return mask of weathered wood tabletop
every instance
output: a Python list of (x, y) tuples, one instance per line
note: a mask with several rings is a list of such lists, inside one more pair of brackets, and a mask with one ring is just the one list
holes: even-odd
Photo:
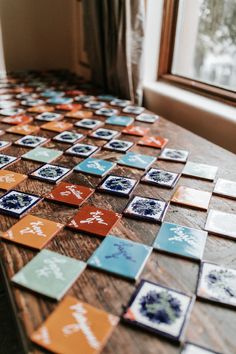
[[(6, 241), (1, 241), (1, 260), (9, 295), (12, 299), (15, 314), (24, 344), (26, 352), (45, 352), (31, 343), (28, 337), (44, 321), (57, 305), (57, 303), (44, 297), (16, 287), (10, 282), (10, 278), (30, 260), (37, 253), (29, 249)], [(185, 336), (187, 340), (226, 354), (236, 353), (236, 318), (234, 309), (196, 299)], [(219, 166), (218, 176), (236, 181), (236, 157), (231, 153), (162, 118), (156, 124), (135, 123), (138, 125), (150, 127), (150, 135), (160, 135), (169, 139), (168, 147), (172, 148), (187, 149), (190, 153), (189, 160)], [(116, 315), (120, 316), (137, 284), (131, 282), (101, 271), (96, 271), (87, 267), (68, 293), (90, 304)], [(199, 267), (199, 263), (153, 251), (140, 278), (150, 280), (190, 294), (195, 294)], [(170, 354), (179, 353), (180, 347), (157, 336), (121, 323), (117, 327), (103, 350), (103, 354)], [(102, 241), (100, 238), (78, 233), (65, 228), (45, 247), (62, 254), (86, 261)], [(111, 234), (149, 245), (152, 245), (160, 226), (155, 224), (123, 217), (112, 230)], [(236, 242), (231, 240), (209, 234), (206, 245), (203, 259), (215, 263), (236, 269)], [(206, 221), (207, 212), (170, 204), (164, 220), (187, 226), (203, 229)], [(43, 200), (29, 213), (66, 224), (76, 212), (76, 208)], [(96, 192), (89, 198), (88, 203), (121, 213), (128, 202), (127, 198), (113, 196)], [(174, 191), (140, 183), (133, 194), (158, 198), (169, 201)], [(28, 178), (15, 189), (36, 194), (41, 196), (50, 191), (54, 185)], [(236, 201), (213, 195), (210, 204), (210, 208), (236, 213)], [(95, 188), (102, 179), (74, 172), (64, 180)], [(212, 192), (215, 183), (193, 178), (181, 177), (177, 185), (183, 185)], [(21, 160), (6, 169), (26, 174), (42, 164)], [(181, 172), (185, 164), (157, 160), (154, 165), (175, 172)], [(126, 176), (141, 177), (142, 171), (117, 165), (112, 172)], [(56, 160), (57, 164), (72, 168), (83, 159), (64, 155)], [(121, 154), (101, 149), (95, 156), (115, 162)], [(5, 231), (18, 220), (11, 217), (0, 215), (1, 231)], [(157, 156), (160, 150), (135, 145), (131, 150)], [(17, 157), (29, 150), (13, 145), (3, 151)], [(51, 141), (44, 146), (65, 150), (69, 145)], [(20, 136), (6, 133), (0, 139), (14, 141)], [(56, 133), (41, 130), (39, 135), (52, 138)], [(85, 142), (102, 145), (105, 141), (86, 138)], [(137, 142), (140, 138), (122, 135), (122, 139)], [(0, 129), (7, 129), (9, 125), (1, 124)], [(116, 127), (107, 125), (107, 128), (116, 129)], [(74, 129), (79, 133), (85, 130)]]

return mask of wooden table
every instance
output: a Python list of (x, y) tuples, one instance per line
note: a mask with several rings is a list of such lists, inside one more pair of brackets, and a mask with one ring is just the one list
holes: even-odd
[[(26, 352), (41, 353), (45, 351), (35, 347), (27, 337), (46, 319), (56, 306), (56, 302), (13, 286), (10, 281), (11, 277), (37, 254), (29, 249), (3, 241), (1, 245), (1, 260), (7, 287)], [(235, 311), (226, 307), (197, 300), (194, 306), (186, 333), (186, 339), (226, 354), (236, 353), (236, 320)], [(168, 147), (185, 149), (190, 152), (189, 160), (219, 166), (218, 176), (236, 181), (236, 160), (235, 155), (162, 118), (155, 125), (136, 122), (137, 125), (151, 127), (151, 135), (159, 135), (169, 138)], [(97, 307), (119, 316), (122, 312), (135, 288), (135, 284), (109, 274), (87, 268), (68, 293)], [(147, 279), (193, 295), (196, 289), (199, 264), (195, 262), (153, 251), (140, 278)], [(157, 336), (120, 323), (103, 350), (103, 354), (170, 354), (179, 353), (179, 347)], [(98, 238), (78, 233), (65, 228), (48, 244), (47, 248), (86, 262), (102, 240)], [(112, 234), (148, 245), (152, 244), (160, 226), (150, 223), (124, 218), (112, 229)], [(204, 254), (205, 260), (236, 269), (236, 242), (209, 234)], [(170, 205), (164, 220), (200, 229), (204, 228), (207, 213), (199, 210)], [(52, 203), (44, 200), (33, 209), (32, 214), (65, 223), (77, 212), (76, 208)], [(127, 203), (127, 199), (96, 192), (88, 202), (121, 213)], [(140, 183), (134, 194), (150, 197), (162, 198), (168, 202), (174, 191)], [(53, 185), (28, 178), (18, 186), (18, 190), (35, 193), (41, 196), (52, 189)], [(71, 182), (95, 188), (102, 179), (74, 172), (66, 180)], [(216, 196), (212, 196), (210, 207), (229, 212), (236, 212), (236, 201)], [(214, 183), (196, 179), (181, 177), (178, 184), (209, 191), (213, 190)], [(24, 160), (20, 160), (8, 168), (13, 171), (27, 174), (41, 164)], [(126, 176), (140, 177), (144, 172), (138, 170), (117, 166), (112, 172)], [(153, 165), (175, 172), (181, 172), (184, 164), (158, 161)], [(64, 155), (55, 162), (71, 168), (83, 159)], [(14, 218), (0, 215), (1, 230), (5, 231), (18, 220)], [(96, 156), (115, 162), (120, 154), (102, 150)], [(3, 152), (18, 156), (29, 150), (12, 145)], [(132, 150), (157, 156), (158, 150), (136, 145)], [(65, 150), (68, 145), (51, 141), (45, 146)], [(19, 136), (6, 133), (1, 139), (16, 140)], [(57, 134), (41, 130), (40, 135), (51, 137)], [(104, 141), (87, 139), (87, 142), (103, 145)], [(123, 136), (123, 139), (138, 141), (139, 137)], [(0, 128), (5, 129), (10, 126), (1, 124)], [(116, 129), (112, 125), (107, 128)]]

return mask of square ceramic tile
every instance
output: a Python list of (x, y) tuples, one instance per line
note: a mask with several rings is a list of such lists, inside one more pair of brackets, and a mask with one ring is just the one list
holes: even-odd
[(17, 157), (12, 156), (3, 154), (0, 154), (0, 169), (10, 165), (19, 160), (19, 158)]
[(211, 180), (213, 181), (215, 178), (218, 168), (218, 167), (204, 164), (187, 161), (187, 162), (183, 169), (182, 174), (186, 176), (197, 177), (202, 179)]
[(2, 169), (1, 171), (0, 169), (0, 189), (8, 190), (13, 188), (23, 181), (27, 178), (27, 175), (22, 174), (13, 172), (11, 171)]
[(74, 283), (86, 267), (86, 263), (60, 254), (46, 249), (41, 251), (19, 271), (12, 277), (12, 282), (25, 288), (56, 300), (60, 300)]
[(203, 262), (200, 270), (197, 291), (197, 296), (212, 301), (232, 306), (236, 306), (236, 270), (234, 269), (227, 268), (211, 263)]
[(70, 174), (73, 171), (68, 168), (66, 168), (61, 166), (49, 164), (46, 164), (36, 169), (35, 171), (31, 172), (29, 176), (49, 183), (57, 183)]
[(33, 207), (41, 200), (41, 198), (33, 194), (26, 193), (17, 191), (16, 190), (13, 190), (9, 191), (0, 197), (0, 213), (15, 217), (21, 217), (26, 213)]
[(139, 219), (146, 221), (157, 222), (161, 222), (164, 218), (166, 211), (167, 211), (168, 203), (158, 199), (142, 197), (138, 196), (134, 196), (130, 202), (128, 204), (125, 209), (123, 213), (127, 216)]
[(83, 105), (87, 108), (94, 110), (98, 110), (102, 108), (106, 105), (105, 102), (94, 101), (90, 101), (84, 104), (86, 105)]
[(39, 106), (31, 107), (28, 109), (26, 110), (29, 112), (33, 113), (37, 113), (41, 114), (40, 113), (48, 112), (52, 112), (56, 109), (52, 106), (46, 105), (41, 105)]
[(96, 308), (86, 303), (82, 302), (71, 296), (66, 296), (58, 306), (47, 319), (31, 336), (31, 340), (38, 345), (54, 353), (67, 354), (99, 354), (102, 350), (119, 320), (120, 319), (102, 310)]
[(26, 113), (24, 112), (26, 111), (20, 108), (3, 108), (5, 109), (0, 109), (0, 115), (7, 116), (13, 116), (22, 114)]
[(53, 122), (49, 122), (42, 125), (41, 126), (40, 128), (46, 130), (58, 132), (63, 132), (72, 128), (73, 126), (74, 125), (65, 121), (51, 121)]
[[(18, 106), (18, 102), (14, 101), (0, 101), (0, 106), (1, 112), (3, 111), (4, 113), (6, 112), (10, 112), (13, 117), (15, 115), (18, 114), (20, 113), (16, 113), (14, 112), (16, 111), (11, 109), (17, 106)], [(8, 116), (8, 114), (3, 114), (4, 115)]]
[(86, 103), (90, 101), (92, 101), (96, 98), (94, 96), (90, 95), (79, 95), (75, 97), (75, 101), (77, 102)]
[(178, 341), (182, 340), (184, 330), (189, 318), (194, 299), (185, 294), (158, 284), (153, 283), (146, 280), (142, 280), (132, 297), (124, 314), (123, 315), (123, 319), (127, 322), (173, 340)]
[(131, 106), (126, 106), (123, 110), (124, 113), (132, 114), (136, 115), (140, 115), (142, 112), (143, 114), (144, 108), (139, 106), (135, 106), (129, 105)]
[(138, 144), (141, 145), (148, 147), (156, 148), (161, 149), (167, 144), (169, 140), (166, 138), (165, 138), (158, 136), (144, 136), (140, 141), (139, 139)]
[(134, 121), (134, 119), (133, 117), (125, 116), (112, 116), (107, 119), (106, 120), (106, 124), (122, 126), (127, 126), (131, 125)]
[(42, 147), (37, 147), (33, 149), (22, 155), (22, 158), (35, 161), (48, 163), (53, 161), (62, 155), (63, 153), (62, 151), (54, 149), (50, 149)]
[(115, 236), (109, 235), (103, 241), (100, 245), (88, 260), (88, 265), (100, 270), (106, 271), (132, 280), (137, 280), (141, 273), (151, 253), (152, 249), (151, 247), (138, 243), (128, 240), (119, 238)]
[(10, 146), (11, 144), (11, 142), (2, 140), (0, 140), (0, 150), (2, 150)]
[(156, 122), (159, 118), (159, 116), (151, 114), (141, 113), (143, 114), (138, 115), (136, 118), (137, 121), (139, 121), (147, 123), (151, 123), (151, 124)]
[(33, 148), (47, 143), (50, 140), (48, 139), (43, 137), (31, 135), (27, 135), (23, 137), (14, 142), (14, 144), (19, 145), (25, 147)]
[(127, 106), (131, 104), (131, 101), (127, 100), (124, 100), (122, 99), (117, 98), (113, 100), (110, 103), (110, 105), (119, 107), (123, 107), (122, 108)]
[(62, 115), (57, 113), (51, 112), (44, 112), (36, 116), (36, 120), (49, 122), (61, 120), (63, 117)]
[(60, 97), (65, 95), (65, 93), (60, 91), (48, 90), (46, 90), (42, 92), (41, 95), (41, 96), (45, 98), (58, 97), (56, 96)]
[(69, 104), (62, 104), (56, 105), (56, 109), (58, 110), (65, 111), (69, 111), (78, 110), (82, 108), (82, 105), (80, 104), (71, 103)]
[(85, 136), (82, 134), (77, 133), (69, 131), (65, 131), (53, 137), (53, 140), (60, 142), (72, 144), (83, 139)]
[(98, 147), (93, 145), (85, 144), (84, 144), (79, 143), (74, 145), (65, 151), (67, 152), (65, 153), (72, 155), (82, 157), (88, 157), (95, 153), (96, 152), (97, 152), (101, 149)]
[(38, 132), (40, 128), (37, 126), (30, 125), (28, 124), (23, 124), (25, 125), (20, 125), (14, 126), (10, 128), (9, 127), (6, 131), (9, 133), (17, 134), (22, 135), (29, 135)]
[(121, 215), (112, 211), (99, 208), (89, 205), (85, 205), (80, 208), (78, 212), (72, 219), (67, 226), (76, 230), (104, 237), (109, 233), (112, 228), (118, 221), (121, 217)]
[(111, 150), (115, 151), (124, 152), (128, 151), (134, 144), (133, 142), (122, 140), (114, 139), (106, 143), (103, 147), (105, 149)]
[(204, 210), (207, 210), (209, 205), (212, 194), (212, 193), (187, 187), (183, 186), (178, 186), (174, 194), (171, 199), (171, 202), (182, 205), (196, 208)]
[(180, 354), (221, 354), (218, 352), (216, 352), (204, 347), (188, 342), (184, 345), (184, 346)]
[(133, 191), (138, 182), (137, 180), (133, 178), (129, 178), (121, 176), (113, 175), (109, 175), (102, 181), (98, 188), (99, 191), (117, 195), (120, 196), (129, 197), (129, 196)]
[(28, 98), (26, 99), (21, 101), (21, 105), (29, 107), (39, 106), (44, 104), (45, 103), (44, 100), (38, 99)]
[(156, 157), (151, 156), (142, 154), (139, 154), (131, 152), (127, 152), (126, 155), (125, 155), (118, 160), (118, 164), (139, 169), (145, 170), (152, 164), (156, 161)]
[(180, 177), (180, 174), (175, 173), (163, 170), (156, 168), (152, 168), (142, 177), (141, 181), (146, 183), (162, 187), (171, 188), (173, 188), (176, 184), (178, 181)]
[(30, 215), (25, 216), (25, 217), (15, 224), (8, 230), (1, 235), (2, 238), (10, 241), (16, 243), (35, 249), (41, 249), (46, 246), (49, 241), (63, 228), (63, 224), (62, 224), (45, 219), (36, 216)]
[(80, 119), (89, 118), (93, 117), (93, 113), (92, 111), (77, 110), (69, 112), (64, 116), (67, 117), (75, 119)]
[(64, 182), (60, 182), (50, 193), (45, 196), (46, 199), (78, 207), (79, 206), (83, 204), (93, 193), (94, 189), (79, 185), (72, 184)]
[(14, 125), (25, 124), (32, 122), (33, 118), (29, 116), (25, 115), (19, 115), (17, 116), (13, 116), (2, 118), (1, 121), (3, 123)]
[(174, 254), (193, 259), (200, 260), (202, 259), (206, 241), (207, 237), (207, 232), (200, 230), (187, 227), (171, 223), (164, 222), (162, 225), (154, 242), (153, 247), (158, 250), (164, 251), (168, 253)]
[(87, 159), (83, 161), (74, 167), (74, 170), (78, 172), (81, 172), (101, 177), (108, 173), (110, 170), (114, 168), (116, 164), (112, 162), (100, 159), (92, 158), (87, 158)]
[(75, 126), (78, 127), (88, 129), (92, 129), (90, 130), (96, 129), (101, 126), (105, 124), (104, 123), (98, 120), (94, 119), (85, 119), (87, 118), (80, 120), (79, 122), (75, 123)]
[(207, 219), (205, 226), (205, 230), (209, 231), (209, 232), (227, 237), (234, 239), (236, 239), (236, 214), (224, 212), (222, 211), (210, 209), (208, 214)]
[(145, 135), (149, 132), (149, 128), (148, 128), (137, 126), (132, 125), (132, 126), (125, 127), (122, 131), (122, 134), (132, 135), (137, 136), (141, 136), (141, 137)]
[(218, 195), (231, 198), (236, 199), (236, 182), (220, 178), (216, 182), (213, 193)]
[(98, 128), (98, 129), (91, 133), (89, 136), (93, 138), (96, 138), (104, 140), (110, 140), (119, 135), (120, 135), (120, 132), (118, 131), (113, 130), (109, 129), (102, 128)]
[(106, 116), (106, 117), (110, 117), (119, 113), (119, 111), (113, 108), (102, 108), (95, 111), (96, 116), (97, 115)]
[(116, 99), (116, 97), (112, 95), (108, 94), (100, 94), (102, 95), (98, 95), (97, 98), (99, 100), (109, 102), (115, 99)]
[(160, 156), (159, 154), (159, 159), (165, 160), (169, 160), (175, 162), (186, 162), (189, 154), (188, 151), (175, 149), (165, 148), (166, 149), (162, 150)]
[(50, 98), (47, 101), (48, 104), (56, 105), (63, 104), (69, 104), (73, 102), (73, 99), (68, 97), (56, 97), (58, 96)]

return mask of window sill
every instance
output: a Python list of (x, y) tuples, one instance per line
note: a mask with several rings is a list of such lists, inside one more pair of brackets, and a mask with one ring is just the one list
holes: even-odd
[(144, 102), (146, 107), (152, 111), (168, 119), (221, 146), (236, 153), (236, 108), (209, 98), (197, 94), (175, 86), (165, 82), (146, 82), (144, 85)]

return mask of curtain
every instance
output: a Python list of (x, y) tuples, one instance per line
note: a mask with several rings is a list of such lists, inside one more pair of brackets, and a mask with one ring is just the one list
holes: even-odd
[(91, 69), (93, 82), (108, 91), (122, 98), (130, 99), (137, 104), (141, 104), (142, 100), (142, 84), (143, 62), (144, 30), (145, 11), (144, 0), (82, 0), (83, 6), (84, 38), (85, 48)]

